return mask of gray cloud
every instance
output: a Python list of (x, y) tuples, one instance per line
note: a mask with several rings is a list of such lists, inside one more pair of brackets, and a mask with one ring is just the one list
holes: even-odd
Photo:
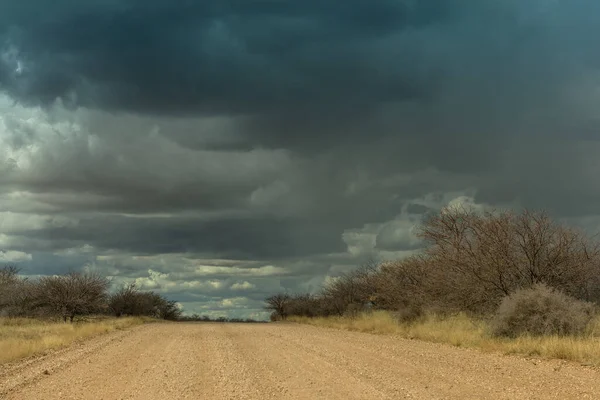
[[(23, 73), (17, 72), (18, 67), (5, 63), (4, 70), (5, 84), (14, 95), (25, 100), (48, 102), (58, 97), (73, 98), (74, 104), (99, 106), (119, 110), (123, 109), (178, 113), (199, 112), (244, 112), (310, 104), (340, 99), (358, 89), (364, 90), (367, 96), (399, 98), (409, 97), (411, 82), (400, 76), (391, 82), (386, 75), (372, 73), (375, 66), (367, 60), (369, 40), (394, 31), (399, 26), (405, 29), (433, 22), (444, 17), (428, 14), (421, 6), (413, 7), (394, 1), (381, 2), (375, 7), (363, 1), (340, 5), (324, 6), (317, 2), (266, 2), (252, 5), (241, 2), (189, 2), (176, 4), (163, 1), (94, 2), (78, 5), (61, 1), (47, 14), (33, 13), (40, 2), (27, 1), (19, 5), (3, 6), (7, 41), (23, 55)], [(388, 65), (388, 74), (397, 75)], [(321, 84), (329, 79), (329, 86)]]
[(327, 4), (320, 1), (208, 1), (196, 2), (138, 1), (56, 1), (50, 9), (42, 1), (24, 0), (0, 5), (0, 250), (20, 260), (32, 275), (58, 272), (84, 266), (98, 268), (120, 280), (138, 280), (181, 299), (188, 309), (244, 315), (259, 312), (260, 297), (276, 290), (316, 290), (324, 280), (356, 266), (372, 255), (390, 258), (408, 255), (419, 247), (410, 230), (422, 215), (453, 201), (467, 201), (477, 205), (542, 208), (595, 230), (598, 211), (598, 116), (600, 56), (596, 43), (600, 5), (590, 0), (556, 1), (356, 0)]
[(321, 229), (313, 224), (292, 220), (279, 220), (271, 218), (221, 218), (216, 220), (185, 217), (155, 218), (107, 217), (81, 219), (76, 226), (51, 227), (41, 230), (23, 231), (21, 235), (34, 239), (40, 239), (58, 244), (68, 241), (74, 247), (92, 243), (101, 248), (112, 249), (117, 248), (125, 251), (144, 254), (158, 253), (199, 253), (229, 259), (273, 259), (303, 255), (307, 256), (345, 249), (336, 229), (325, 227)]

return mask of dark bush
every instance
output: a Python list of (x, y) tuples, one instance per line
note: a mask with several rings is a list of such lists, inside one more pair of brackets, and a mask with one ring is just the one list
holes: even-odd
[(286, 305), (286, 309), (285, 313), (288, 315), (292, 315), (309, 317), (313, 317), (319, 315), (321, 308), (320, 299), (310, 294), (298, 294), (290, 297)]
[(290, 302), (292, 298), (287, 294), (280, 294), (282, 293), (271, 296), (266, 299), (266, 309), (272, 311), (272, 318), (277, 318), (277, 320), (286, 320), (290, 306)]
[(159, 294), (151, 291), (147, 292), (139, 291), (134, 284), (129, 284), (122, 287), (110, 296), (108, 300), (108, 308), (112, 314), (118, 317), (127, 315), (130, 316), (145, 316), (170, 320), (178, 320), (181, 316), (181, 311), (178, 307), (176, 301), (168, 300)]
[(33, 296), (37, 301), (36, 307), (45, 309), (50, 313), (62, 317), (65, 321), (68, 319), (72, 322), (76, 315), (84, 315), (94, 313), (101, 313), (106, 310), (107, 290), (110, 283), (106, 278), (98, 274), (73, 272), (66, 275), (56, 276), (49, 276), (41, 278), (32, 288)]
[[(281, 295), (270, 298), (270, 309), (278, 314), (278, 319), (290, 315), (309, 316), (355, 315), (366, 310), (377, 309), (390, 311), (401, 321), (411, 321), (426, 313), (449, 315), (461, 312), (478, 317), (488, 318), (494, 315), (505, 297), (512, 293), (540, 284), (555, 288), (565, 295), (584, 302), (600, 303), (600, 243), (589, 240), (583, 233), (556, 223), (545, 213), (525, 211), (517, 214), (511, 211), (487, 212), (453, 206), (425, 219), (417, 234), (427, 246), (419, 254), (400, 260), (377, 265), (373, 262), (355, 271), (346, 273), (330, 281), (315, 295), (288, 297)], [(531, 315), (531, 319), (539, 318), (550, 327), (540, 328), (539, 332), (577, 332), (581, 323), (564, 321), (560, 322), (546, 311), (543, 317)], [(556, 301), (556, 306), (567, 307), (564, 302)], [(272, 300), (281, 300), (276, 307)], [(578, 303), (567, 303), (576, 308)], [(534, 307), (543, 307), (543, 302)]]
[(431, 293), (431, 272), (425, 259), (419, 256), (414, 256), (396, 262), (384, 263), (373, 277), (374, 285), (374, 292), (371, 299), (373, 308), (393, 311), (402, 320), (410, 320), (422, 314), (425, 302), (431, 307), (436, 297)]
[(504, 298), (498, 309), (492, 324), (494, 334), (498, 336), (515, 337), (526, 334), (538, 336), (549, 335), (577, 335), (583, 333), (585, 329), (594, 316), (594, 304), (578, 300), (559, 291), (542, 284), (537, 284), (528, 289), (521, 289)]
[(420, 305), (416, 304), (410, 304), (410, 305), (392, 312), (391, 314), (394, 318), (400, 322), (411, 322), (415, 321), (424, 316), (424, 310)]
[(452, 208), (430, 217), (421, 227), (419, 235), (429, 245), (424, 254), (429, 270), (433, 277), (431, 288), (440, 292), (435, 298), (442, 299), (445, 304), (458, 310), (481, 314), (493, 313), (505, 296), (519, 289), (527, 288), (538, 283), (544, 283), (580, 300), (591, 301), (600, 301), (600, 246), (578, 231), (556, 223), (545, 213), (530, 212), (526, 210), (519, 214), (508, 211), (499, 213), (478, 211), (462, 208)]
[(355, 318), (361, 314), (369, 311), (369, 307), (368, 309), (364, 304), (358, 303), (352, 303), (347, 306), (345, 311), (343, 315), (348, 317)]
[(343, 315), (348, 311), (354, 314), (356, 310), (370, 303), (376, 291), (376, 280), (377, 266), (371, 263), (368, 263), (358, 269), (342, 275), (331, 281), (323, 287), (321, 296), (322, 314), (331, 315)]

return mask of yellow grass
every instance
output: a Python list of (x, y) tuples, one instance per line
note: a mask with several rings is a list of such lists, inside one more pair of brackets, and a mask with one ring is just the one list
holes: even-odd
[(77, 341), (114, 331), (124, 329), (153, 320), (139, 317), (116, 318), (96, 317), (78, 321), (72, 324), (68, 323), (27, 318), (0, 318), (0, 364), (43, 353), (49, 350), (60, 348)]
[(317, 326), (378, 334), (388, 334), (410, 339), (415, 339), (432, 342), (449, 344), (455, 346), (481, 349), (485, 351), (568, 360), (592, 365), (600, 366), (600, 318), (595, 319), (590, 325), (585, 335), (577, 337), (560, 337), (556, 336), (538, 337), (525, 336), (515, 339), (507, 339), (492, 337), (487, 322), (472, 319), (463, 314), (447, 317), (440, 317), (433, 315), (429, 315), (413, 323), (399, 323), (388, 313), (384, 311), (379, 311), (360, 315), (354, 318), (346, 317), (311, 318), (297, 317), (291, 317), (289, 321)]

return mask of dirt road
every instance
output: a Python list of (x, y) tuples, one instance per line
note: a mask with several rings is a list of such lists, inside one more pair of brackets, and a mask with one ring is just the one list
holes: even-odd
[(251, 324), (175, 323), (148, 325), (94, 339), (85, 343), (35, 360), (0, 367), (0, 398), (9, 400), (64, 399), (138, 399), (142, 400), (197, 399), (507, 399), (600, 399), (600, 372), (574, 364), (557, 361), (538, 361), (480, 353), (476, 351), (395, 338), (288, 324)]

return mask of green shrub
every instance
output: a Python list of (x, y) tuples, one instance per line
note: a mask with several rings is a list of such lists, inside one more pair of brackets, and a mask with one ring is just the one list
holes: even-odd
[(493, 334), (497, 336), (516, 337), (523, 335), (543, 336), (548, 335), (577, 335), (583, 333), (588, 324), (594, 316), (594, 305), (578, 300), (543, 284), (536, 284), (530, 288), (517, 290), (512, 294), (504, 298), (498, 309), (492, 324)]

